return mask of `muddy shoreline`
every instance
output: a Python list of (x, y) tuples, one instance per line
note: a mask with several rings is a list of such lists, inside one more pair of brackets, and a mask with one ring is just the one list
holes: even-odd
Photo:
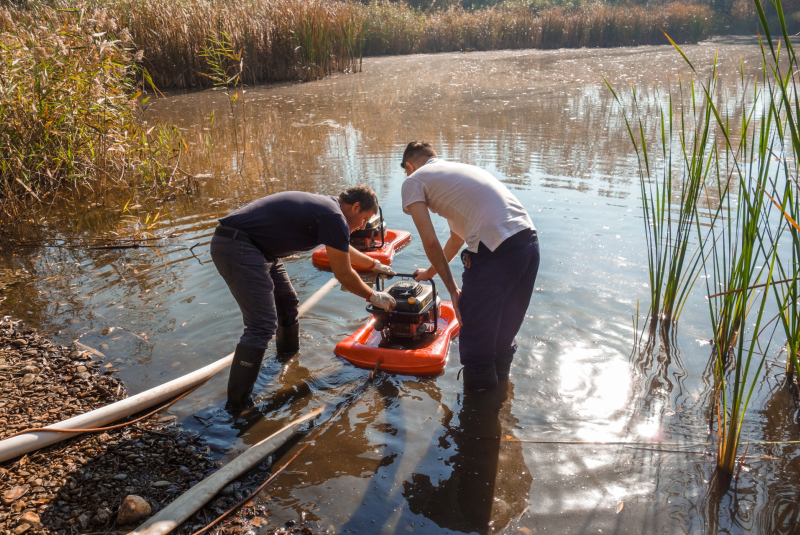
[[(214, 471), (221, 464), (211, 459), (209, 446), (197, 435), (177, 427), (175, 417), (161, 413), (141, 422), (106, 432), (79, 436), (0, 464), (0, 532), (17, 534), (126, 533), (170, 503), (186, 490)], [(6, 317), (0, 321), (0, 440), (31, 427), (42, 427), (126, 398), (125, 387), (110, 364), (102, 365), (80, 346), (68, 347), (54, 344), (20, 322)], [(260, 467), (228, 486), (204, 508), (174, 532), (191, 534), (238, 502), (262, 481), (269, 466)], [(286, 527), (269, 525), (266, 501), (259, 500), (259, 504), (252, 503), (209, 533), (261, 533), (317, 532), (303, 523)]]

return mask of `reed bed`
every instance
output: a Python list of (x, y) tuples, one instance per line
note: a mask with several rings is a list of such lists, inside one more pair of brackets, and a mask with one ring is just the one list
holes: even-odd
[[(401, 54), (500, 49), (621, 46), (665, 43), (659, 25), (681, 42), (696, 42), (708, 35), (712, 17), (709, 7), (679, 4), (647, 7), (618, 7), (599, 5), (575, 9), (554, 8), (539, 12), (525, 7), (495, 7), (473, 11), (454, 6), (446, 10), (422, 12), (402, 3), (378, 2), (366, 5), (352, 1), (326, 0), (84, 0), (86, 9), (102, 15), (119, 28), (128, 31), (137, 50), (143, 54), (142, 63), (160, 89), (204, 87), (210, 83), (202, 74), (210, 69), (201, 52), (209, 37), (223, 33), (229, 36), (234, 48), (244, 56), (243, 83), (316, 79), (336, 71), (347, 72), (359, 71), (363, 55)], [(74, 8), (76, 3), (68, 0), (56, 0), (49, 5), (55, 8)]]
[[(779, 19), (783, 50), (775, 44), (760, 0), (754, 0), (766, 39), (761, 45), (764, 70), (752, 83), (752, 105), (744, 101), (728, 106), (715, 91), (716, 61), (704, 82), (692, 83), (689, 98), (693, 121), (685, 121), (683, 111), (675, 114), (679, 120), (673, 124), (672, 100), (661, 108), (661, 175), (655, 182), (635, 93), (631, 98), (634, 120), (625, 115), (628, 134), (638, 155), (648, 248), (653, 320), (658, 309), (666, 320), (669, 316), (669, 301), (675, 298), (678, 314), (692, 285), (687, 282), (695, 265), (705, 274), (706, 291), (713, 342), (714, 397), (718, 443), (717, 466), (724, 481), (736, 474), (737, 456), (747, 408), (760, 378), (777, 329), (781, 324), (786, 337), (787, 375), (798, 373), (798, 261), (800, 257), (800, 226), (797, 222), (799, 191), (798, 177), (800, 150), (800, 103), (794, 74), (799, 68), (779, 0), (774, 5)], [(698, 263), (689, 263), (687, 272), (672, 267), (683, 265), (690, 224), (697, 230)], [(677, 124), (683, 164), (676, 169), (672, 165), (671, 137), (673, 125)], [(681, 189), (679, 207), (671, 207), (671, 185), (677, 172)], [(710, 211), (701, 218), (698, 203), (704, 196)], [(672, 43), (696, 76), (694, 66), (678, 45)], [(768, 304), (777, 303), (778, 314), (768, 318)], [(751, 82), (742, 75), (740, 81), (746, 90)], [(678, 220), (673, 222), (671, 212), (677, 213)], [(785, 383), (794, 388), (793, 380)]]
[(680, 42), (696, 42), (708, 35), (712, 17), (708, 7), (675, 3), (664, 6), (646, 6), (619, 7), (599, 4), (575, 9), (552, 8), (542, 11), (535, 11), (524, 7), (502, 6), (476, 11), (469, 11), (455, 7), (444, 11), (425, 13), (410, 10), (402, 4), (382, 3), (363, 8), (366, 15), (366, 37), (363, 54), (369, 55), (451, 52), (455, 51), (536, 48), (546, 49), (561, 48), (628, 46), (666, 43), (657, 26), (664, 28)]
[(117, 39), (112, 33), (117, 29), (112, 21), (101, 16), (97, 18), (78, 10), (42, 12), (34, 19), (25, 12), (6, 9), (0, 11), (0, 209), (14, 213), (17, 207), (15, 200), (26, 197), (40, 201), (70, 186), (88, 185), (89, 177), (118, 182), (127, 174), (157, 181), (174, 155), (175, 132), (167, 128), (143, 128), (137, 116), (141, 91), (137, 86), (136, 58), (129, 49), (130, 37), (124, 30)]
[(202, 75), (211, 69), (202, 53), (208, 38), (223, 33), (229, 36), (232, 47), (241, 52), (244, 59), (242, 78), (243, 83), (291, 80), (311, 80), (336, 71), (358, 71), (361, 52), (360, 47), (363, 31), (359, 4), (320, 0), (297, 1), (289, 0), (95, 0), (91, 3), (102, 9), (122, 27), (128, 29), (136, 46), (144, 55), (143, 63), (159, 88), (208, 87), (210, 81)]

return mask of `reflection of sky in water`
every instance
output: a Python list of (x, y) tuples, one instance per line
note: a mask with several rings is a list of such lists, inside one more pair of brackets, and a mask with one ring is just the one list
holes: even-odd
[[(377, 190), (390, 227), (413, 230), (413, 222), (399, 208), (401, 150), (410, 139), (431, 139), (443, 157), (483, 166), (504, 182), (528, 209), (540, 233), (542, 262), (534, 298), (519, 336), (510, 394), (495, 420), (477, 417), (461, 393), (456, 341), (445, 374), (432, 380), (384, 376), (309, 450), (273, 492), (274, 521), (281, 522), (305, 513), (324, 519), (332, 531), (439, 533), (472, 531), (478, 518), (488, 515), (487, 533), (520, 526), (533, 532), (712, 532), (714, 523), (741, 533), (754, 525), (780, 525), (778, 510), (796, 515), (798, 460), (794, 447), (778, 446), (750, 454), (752, 471), (743, 476), (736, 506), (730, 495), (716, 502), (708, 495), (709, 457), (617, 447), (519, 443), (517, 439), (565, 441), (705, 441), (710, 407), (708, 357), (707, 306), (698, 290), (687, 305), (673, 352), (631, 355), (635, 309), (647, 310), (647, 275), (635, 159), (618, 109), (599, 76), (602, 72), (619, 90), (634, 81), (644, 107), (656, 103), (655, 84), (663, 88), (687, 70), (670, 46), (633, 49), (497, 52), (367, 59), (362, 74), (334, 76), (320, 82), (247, 88), (246, 118), (237, 128), (246, 155), (238, 178), (231, 123), (222, 92), (180, 93), (154, 103), (150, 113), (178, 124), (191, 148), (203, 148), (208, 134), (213, 144), (210, 164), (201, 150), (184, 156), (181, 167), (203, 176), (199, 195), (157, 205), (145, 195), (131, 200), (127, 214), (119, 216), (126, 199), (73, 215), (48, 214), (48, 221), (66, 235), (128, 233), (159, 213), (154, 235), (175, 234), (168, 247), (136, 250), (35, 249), (12, 260), (38, 274), (35, 284), (16, 287), (2, 307), (32, 322), (103, 351), (134, 393), (159, 384), (229, 353), (241, 329), (241, 317), (222, 280), (208, 262), (208, 240), (218, 218), (251, 199), (288, 188), (335, 195), (346, 184), (367, 183)], [(363, 301), (337, 289), (329, 293), (302, 322), (302, 353), (285, 366), (268, 359), (256, 389), (263, 418), (234, 426), (221, 409), (227, 376), (219, 376), (173, 409), (186, 427), (203, 434), (224, 461), (307, 410), (339, 399), (366, 374), (331, 356), (333, 345), (367, 320)], [(797, 431), (772, 384), (759, 390), (745, 425), (750, 436), (781, 440)], [(742, 96), (732, 72), (741, 56), (757, 65), (752, 46), (712, 43), (686, 49), (697, 66), (711, 58), (719, 45), (722, 92)], [(302, 301), (331, 278), (312, 267), (308, 252), (285, 262)], [(394, 260), (398, 271), (428, 266), (415, 232), (411, 242)], [(731, 507), (752, 510), (746, 520), (730, 520)], [(448, 233), (443, 219), (433, 218), (443, 240)]]

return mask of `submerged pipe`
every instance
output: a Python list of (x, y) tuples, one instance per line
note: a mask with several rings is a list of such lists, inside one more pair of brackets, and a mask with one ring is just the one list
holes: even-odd
[[(233, 357), (232, 353), (225, 357), (200, 369), (134, 396), (48, 426), (47, 429), (73, 429), (96, 428), (121, 419), (168, 400), (190, 389), (198, 386), (231, 364)], [(5, 461), (66, 439), (76, 436), (76, 432), (31, 432), (0, 441), (0, 463)], [(298, 309), (298, 316), (304, 315), (339, 282), (333, 278), (308, 298)]]
[(204, 505), (228, 484), (260, 462), (288, 440), (294, 433), (294, 429), (299, 425), (320, 415), (325, 407), (321, 407), (292, 422), (277, 432), (251, 447), (219, 470), (189, 489), (173, 502), (128, 535), (164, 535), (170, 532), (186, 520)]

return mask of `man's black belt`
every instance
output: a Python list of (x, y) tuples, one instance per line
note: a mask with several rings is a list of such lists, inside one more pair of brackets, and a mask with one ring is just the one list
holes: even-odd
[(260, 251), (268, 261), (276, 261), (277, 259), (264, 251), (261, 247), (244, 232), (234, 228), (220, 225), (215, 228), (215, 235), (240, 241), (251, 245)]
[(215, 234), (224, 237), (240, 241), (252, 245), (257, 248), (259, 248), (252, 239), (245, 233), (239, 230), (230, 227), (218, 226), (215, 230)]

